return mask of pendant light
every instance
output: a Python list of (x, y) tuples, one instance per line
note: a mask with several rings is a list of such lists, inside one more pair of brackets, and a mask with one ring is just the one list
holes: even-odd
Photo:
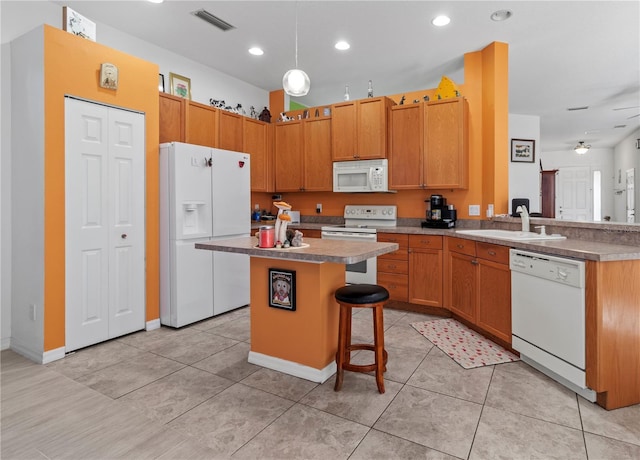
[(291, 96), (304, 96), (308, 94), (310, 87), (310, 80), (307, 74), (302, 70), (298, 69), (298, 24), (297, 3), (296, 1), (295, 20), (295, 68), (286, 72), (283, 77), (283, 88), (286, 93)]
[(577, 145), (575, 146), (574, 151), (578, 154), (586, 154), (587, 152), (591, 147), (591, 145), (585, 145), (584, 141), (579, 141)]

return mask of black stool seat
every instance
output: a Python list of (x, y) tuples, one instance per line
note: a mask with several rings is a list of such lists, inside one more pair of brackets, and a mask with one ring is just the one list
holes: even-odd
[(373, 304), (385, 301), (389, 298), (389, 293), (387, 289), (379, 285), (363, 284), (354, 284), (340, 288), (335, 291), (335, 297), (338, 302), (342, 302), (354, 304)]
[[(386, 370), (386, 365), (388, 358), (388, 354), (384, 348), (383, 306), (389, 298), (389, 291), (382, 286), (369, 284), (355, 284), (342, 287), (336, 290), (334, 295), (340, 306), (338, 341), (336, 357), (336, 366), (337, 370), (334, 390), (339, 391), (342, 385), (344, 371), (363, 372), (375, 371), (376, 383), (380, 393), (385, 393), (383, 374)], [(373, 319), (374, 344), (351, 344), (352, 308), (368, 308), (372, 310)], [(355, 350), (369, 350), (374, 352), (375, 362), (371, 364), (351, 364), (351, 352)]]

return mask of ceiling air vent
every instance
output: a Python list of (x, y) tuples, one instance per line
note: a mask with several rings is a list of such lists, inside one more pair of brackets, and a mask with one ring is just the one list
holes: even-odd
[(199, 9), (191, 13), (216, 27), (225, 32), (232, 29), (235, 29), (235, 26), (232, 25), (214, 15), (203, 9)]
[(586, 110), (590, 107), (586, 106), (582, 106), (578, 107), (572, 107), (566, 109), (569, 111), (575, 111)]

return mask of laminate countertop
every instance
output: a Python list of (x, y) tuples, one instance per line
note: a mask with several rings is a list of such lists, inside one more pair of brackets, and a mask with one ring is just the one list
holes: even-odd
[[(376, 227), (378, 234), (390, 233), (414, 235), (437, 235), (454, 237), (500, 245), (561, 257), (566, 257), (583, 260), (604, 261), (640, 260), (640, 246), (610, 242), (602, 242), (572, 237), (562, 240), (530, 241), (507, 241), (486, 237), (456, 233), (456, 229), (436, 229), (422, 228), (418, 226), (398, 226), (394, 227)], [(293, 229), (301, 229), (304, 234), (304, 229), (319, 229), (330, 224), (308, 223), (289, 225)], [(468, 229), (467, 226), (458, 230)], [(324, 240), (329, 241), (339, 242), (334, 240)]]
[(397, 250), (400, 246), (396, 243), (360, 242), (311, 238), (304, 238), (305, 247), (298, 248), (294, 247), (278, 249), (267, 249), (257, 247), (257, 239), (253, 237), (241, 237), (237, 238), (214, 240), (201, 243), (196, 243), (195, 248), (200, 249), (246, 254), (255, 257), (292, 260), (304, 262), (317, 263), (329, 262), (343, 264), (353, 264)]

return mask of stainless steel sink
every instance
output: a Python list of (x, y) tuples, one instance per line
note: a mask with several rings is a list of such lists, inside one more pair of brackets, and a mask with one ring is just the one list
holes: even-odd
[(566, 237), (558, 234), (547, 234), (543, 235), (533, 232), (513, 231), (498, 229), (474, 229), (472, 230), (456, 230), (456, 233), (497, 239), (512, 241), (533, 241), (556, 240), (566, 239)]

